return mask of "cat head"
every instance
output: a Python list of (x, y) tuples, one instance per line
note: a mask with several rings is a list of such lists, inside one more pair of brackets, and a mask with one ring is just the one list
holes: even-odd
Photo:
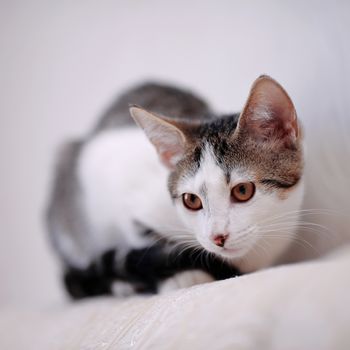
[[(302, 200), (303, 188), (301, 179), (303, 167), (301, 133), (293, 103), (285, 91), (278, 83), (268, 76), (261, 76), (254, 82), (245, 106), (241, 114), (218, 118), (205, 122), (177, 120), (155, 114), (135, 106), (131, 108), (131, 114), (156, 148), (161, 161), (169, 170), (169, 191), (179, 214), (185, 226), (205, 249), (226, 258), (235, 259), (243, 258), (253, 251), (263, 250), (263, 244), (271, 258), (280, 253), (286, 246), (295, 229), (297, 218), (296, 212), (299, 208)], [(283, 228), (281, 222), (288, 223)]]

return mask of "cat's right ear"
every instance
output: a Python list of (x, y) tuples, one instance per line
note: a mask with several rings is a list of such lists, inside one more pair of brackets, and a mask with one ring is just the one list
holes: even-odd
[(174, 169), (177, 162), (183, 157), (185, 150), (186, 137), (180, 129), (176, 126), (174, 121), (147, 111), (144, 109), (137, 106), (130, 106), (130, 113), (135, 121), (144, 131), (146, 135), (155, 147), (163, 164), (170, 169)]

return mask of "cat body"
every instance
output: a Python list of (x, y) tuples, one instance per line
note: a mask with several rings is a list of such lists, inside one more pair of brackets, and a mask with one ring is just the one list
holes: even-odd
[[(113, 281), (132, 282), (132, 291), (156, 291), (171, 284), (171, 277), (182, 276), (178, 285), (184, 286), (208, 280), (208, 274), (214, 278), (226, 278), (237, 274), (237, 269), (243, 272), (253, 271), (273, 264), (289, 245), (290, 239), (276, 239), (267, 233), (274, 231), (274, 220), (300, 207), (303, 193), (302, 174), (302, 147), (299, 127), (293, 105), (284, 90), (272, 78), (260, 77), (254, 85), (246, 106), (241, 114), (223, 116), (215, 114), (203, 100), (188, 92), (172, 87), (155, 84), (145, 84), (130, 90), (118, 99), (98, 123), (93, 131), (86, 139), (68, 144), (61, 153), (48, 212), (49, 233), (66, 271), (66, 285), (71, 294), (76, 297), (110, 292)], [(291, 228), (287, 233), (292, 237), (294, 233)], [(207, 253), (203, 262), (203, 251)]]
[[(139, 248), (146, 246), (149, 242), (143, 233), (157, 227), (170, 227), (179, 225), (171, 199), (167, 191), (167, 169), (159, 162), (155, 151), (141, 129), (137, 127), (130, 115), (129, 106), (132, 101), (160, 113), (168, 110), (178, 118), (185, 116), (181, 109), (184, 109), (187, 117), (196, 116), (202, 117), (209, 112), (205, 104), (191, 95), (170, 87), (149, 83), (135, 88), (127, 92), (116, 101), (101, 119), (86, 140), (67, 144), (61, 152), (56, 182), (57, 191), (54, 193), (49, 211), (49, 224), (54, 222), (58, 217), (69, 226), (79, 223), (83, 227), (58, 227), (63, 223), (58, 221), (57, 226), (51, 225), (50, 231), (54, 233), (53, 240), (57, 237), (56, 246), (66, 262), (73, 266), (83, 268), (107, 250), (115, 246)], [(71, 183), (72, 188), (66, 189), (67, 183)], [(76, 203), (74, 211), (71, 207), (72, 203)], [(62, 192), (66, 192), (66, 196), (62, 197)]]

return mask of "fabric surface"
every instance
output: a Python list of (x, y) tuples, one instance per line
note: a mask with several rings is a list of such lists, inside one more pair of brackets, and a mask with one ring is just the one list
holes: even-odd
[(12, 309), (2, 310), (0, 318), (0, 349), (205, 349), (286, 349), (297, 350), (350, 349), (350, 276), (348, 272), (350, 268), (350, 246), (322, 260), (278, 267), (232, 279), (205, 284), (159, 296), (149, 297), (137, 297), (121, 300), (110, 298), (95, 299), (82, 302), (58, 306), (43, 310), (18, 310)]

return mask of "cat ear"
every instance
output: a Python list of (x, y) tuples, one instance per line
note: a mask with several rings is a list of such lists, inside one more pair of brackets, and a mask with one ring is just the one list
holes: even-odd
[(283, 145), (288, 148), (293, 148), (299, 136), (299, 128), (295, 108), (290, 98), (282, 86), (270, 77), (263, 75), (258, 78), (254, 83), (251, 89), (249, 97), (238, 122), (238, 130), (247, 132), (252, 137), (259, 141), (272, 142)]
[(137, 124), (142, 128), (149, 139), (156, 148), (159, 156), (163, 164), (167, 166), (168, 168), (173, 169), (176, 163), (184, 156), (186, 139), (182, 131), (176, 126), (174, 121), (147, 111), (137, 106), (131, 106), (130, 111), (131, 115)]

